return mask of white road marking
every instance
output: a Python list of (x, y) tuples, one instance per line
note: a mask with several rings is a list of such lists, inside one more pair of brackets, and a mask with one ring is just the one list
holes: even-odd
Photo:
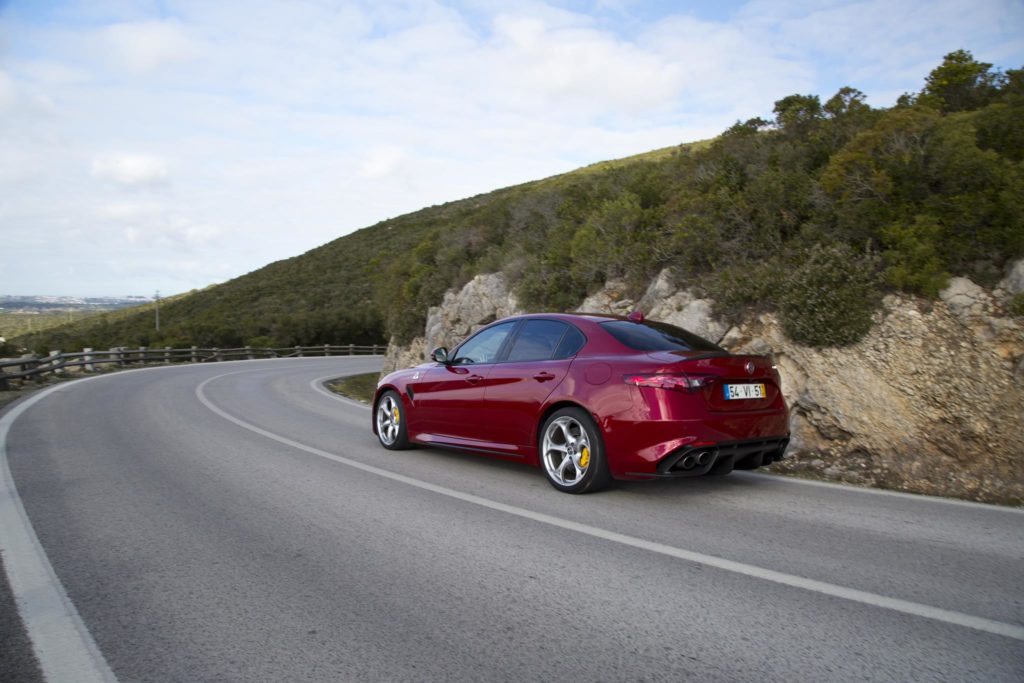
[(37, 393), (11, 409), (0, 418), (0, 527), (5, 531), (0, 537), (0, 545), (10, 586), (44, 677), (48, 682), (73, 681), (84, 683), (117, 681), (114, 675), (55, 573), (36, 535), (16, 489), (7, 458), (7, 435), (14, 421), (30, 407), (47, 396), (68, 386), (61, 384)]
[(268, 431), (232, 415), (215, 405), (205, 394), (205, 387), (215, 380), (238, 373), (226, 373), (208, 379), (199, 384), (194, 392), (198, 400), (214, 413), (238, 426), (277, 442), (371, 474), (486, 508), (597, 538), (750, 577), (946, 623), (1024, 641), (1024, 626), (993, 620), (784, 573), (701, 553), (690, 551), (608, 530), (567, 520), (496, 501), (413, 478), (341, 456)]
[[(86, 382), (102, 380), (131, 373), (160, 371), (197, 366), (179, 365), (139, 368), (86, 377), (59, 384), (36, 393), (10, 409), (0, 419), (0, 530), (0, 550), (10, 587), (44, 677), (47, 681), (74, 681), (78, 683), (113, 682), (117, 680), (56, 574), (32, 526), (16, 488), (7, 458), (7, 436), (16, 419), (32, 406), (52, 394)], [(305, 360), (322, 362), (324, 357), (227, 361), (233, 363), (293, 362)]]
[(778, 482), (784, 482), (815, 487), (838, 489), (856, 493), (902, 498), (919, 501), (924, 501), (962, 507), (981, 509), (987, 511), (997, 511), (1024, 514), (1024, 507), (1015, 507), (991, 504), (906, 492), (821, 481), (777, 474), (769, 472), (737, 472), (741, 477), (768, 478)]

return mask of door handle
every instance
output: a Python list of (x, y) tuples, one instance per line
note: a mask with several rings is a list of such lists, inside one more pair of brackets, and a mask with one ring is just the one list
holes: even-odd
[(542, 372), (534, 376), (534, 379), (540, 382), (543, 382), (555, 379), (555, 375), (546, 372)]
[(476, 374), (472, 374), (466, 378), (466, 381), (472, 384), (478, 383), (485, 378), (484, 377)]

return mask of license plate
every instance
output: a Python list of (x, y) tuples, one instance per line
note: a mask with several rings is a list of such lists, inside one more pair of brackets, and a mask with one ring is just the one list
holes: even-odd
[(725, 400), (750, 399), (758, 399), (766, 397), (765, 384), (726, 384), (724, 387)]

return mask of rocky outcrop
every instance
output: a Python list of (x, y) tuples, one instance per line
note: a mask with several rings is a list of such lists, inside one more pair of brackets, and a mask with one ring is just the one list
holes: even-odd
[(1007, 276), (1000, 284), (1000, 289), (1007, 291), (1011, 295), (1015, 295), (1024, 292), (1024, 260), (1020, 260), (1013, 264), (1008, 270)]
[[(964, 278), (952, 278), (938, 301), (888, 296), (871, 332), (857, 345), (840, 349), (813, 349), (787, 340), (776, 317), (767, 314), (730, 329), (712, 315), (712, 302), (673, 285), (668, 273), (659, 274), (638, 301), (627, 298), (624, 283), (612, 282), (582, 303), (578, 310), (622, 314), (638, 308), (650, 318), (680, 325), (733, 351), (772, 355), (779, 369), (791, 411), (792, 444), (786, 461), (772, 465), (772, 471), (922, 493), (1022, 505), (1024, 498), (1024, 321), (1005, 314), (1006, 301), (1024, 286), (1024, 262), (1018, 262), (996, 289), (989, 291)], [(447, 293), (441, 305), (430, 310), (424, 335), (405, 348), (389, 347), (386, 369), (420, 363), (431, 347), (453, 345), (485, 323), (520, 311), (503, 275), (480, 275), (459, 291)]]
[(619, 315), (625, 315), (634, 310), (642, 310), (647, 318), (679, 326), (717, 343), (728, 330), (728, 325), (713, 317), (711, 300), (697, 297), (688, 289), (679, 289), (673, 284), (668, 270), (663, 270), (651, 283), (638, 302), (625, 297), (626, 286), (624, 282), (613, 280), (608, 282), (603, 289), (590, 296), (576, 309), (581, 312), (609, 313)]
[(424, 335), (403, 346), (396, 345), (393, 339), (389, 345), (383, 367), (383, 374), (401, 368), (414, 366), (424, 362), (431, 350), (442, 346), (451, 348), (474, 331), (495, 320), (522, 312), (514, 295), (510, 290), (505, 276), (500, 273), (477, 275), (460, 290), (447, 292), (439, 306), (431, 307), (428, 311)]
[(984, 318), (984, 307), (965, 301), (934, 303), (899, 297), (887, 297), (882, 314), (865, 340), (844, 349), (812, 349), (789, 342), (774, 316), (764, 316), (729, 332), (722, 343), (735, 352), (772, 353), (783, 378), (784, 392), (791, 407), (792, 445), (787, 460), (772, 466), (773, 470), (886, 488), (1018, 505), (1024, 503), (1024, 398), (1018, 370), (1024, 354), (1024, 334), (1018, 323), (1004, 318)]

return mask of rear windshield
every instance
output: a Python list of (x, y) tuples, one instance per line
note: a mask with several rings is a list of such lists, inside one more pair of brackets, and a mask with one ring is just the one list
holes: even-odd
[(633, 349), (641, 351), (688, 351), (725, 352), (722, 348), (704, 338), (673, 325), (651, 321), (637, 322), (622, 320), (615, 320), (601, 323), (601, 326), (620, 342)]

